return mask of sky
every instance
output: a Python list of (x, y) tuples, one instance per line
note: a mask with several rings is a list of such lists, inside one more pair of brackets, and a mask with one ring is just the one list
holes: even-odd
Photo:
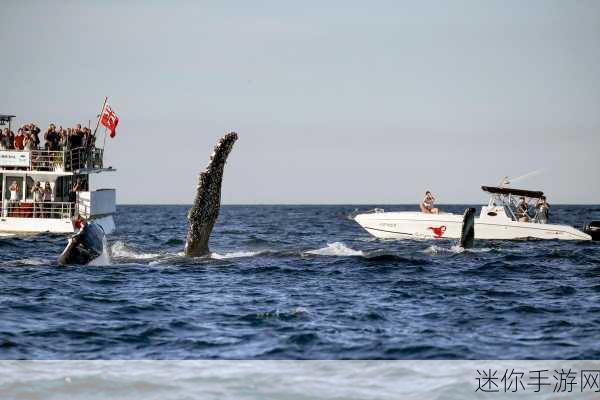
[(486, 197), (479, 186), (497, 184), (503, 176), (516, 177), (536, 171), (513, 186), (545, 191), (550, 203), (600, 203), (600, 1), (250, 1), (145, 2), (3, 1), (0, 17), (0, 113), (17, 114), (16, 124), (35, 121), (44, 129), (51, 121), (66, 127), (91, 120), (93, 128), (105, 95), (120, 118), (116, 139), (107, 139), (105, 163), (118, 171), (98, 177), (97, 186), (116, 187), (119, 204), (191, 204), (199, 171), (205, 167), (215, 142), (227, 131), (235, 130), (240, 136), (226, 167), (221, 198), (225, 204), (319, 203), (360, 204), (419, 203), (425, 190), (432, 190), (440, 203), (485, 203)]

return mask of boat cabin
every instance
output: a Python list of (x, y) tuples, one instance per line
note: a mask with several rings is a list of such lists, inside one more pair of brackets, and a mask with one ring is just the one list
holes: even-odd
[[(489, 219), (509, 219), (515, 221), (538, 223), (546, 223), (546, 218), (537, 208), (532, 216), (530, 211), (533, 201), (537, 201), (544, 197), (544, 193), (540, 191), (534, 191), (521, 189), (501, 187), (481, 186), (482, 190), (490, 194), (490, 199), (487, 206), (482, 207), (480, 218)], [(526, 217), (527, 221), (523, 221), (523, 217), (520, 216), (519, 205), (521, 197), (525, 199), (527, 206)]]

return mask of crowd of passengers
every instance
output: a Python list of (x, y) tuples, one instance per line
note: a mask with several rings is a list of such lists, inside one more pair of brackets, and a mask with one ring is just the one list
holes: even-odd
[(80, 124), (76, 124), (73, 128), (64, 128), (60, 126), (57, 128), (55, 124), (51, 123), (43, 135), (44, 145), (41, 146), (40, 136), (41, 130), (35, 123), (30, 123), (24, 125), (18, 129), (16, 134), (7, 127), (0, 131), (0, 150), (9, 150), (26, 151), (37, 150), (60, 151), (78, 148), (82, 147), (89, 148), (94, 146), (95, 138), (90, 128), (84, 127)]

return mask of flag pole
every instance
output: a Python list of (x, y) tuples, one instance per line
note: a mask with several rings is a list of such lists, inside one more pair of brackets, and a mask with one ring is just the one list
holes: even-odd
[(99, 126), (103, 111), (104, 111), (105, 106), (107, 102), (108, 97), (105, 97), (104, 102), (102, 107), (101, 112), (98, 117), (97, 125), (94, 131), (93, 135), (96, 136), (96, 133)]
[(107, 132), (108, 128), (105, 127), (105, 130), (103, 142), (103, 149), (105, 149), (105, 147)]

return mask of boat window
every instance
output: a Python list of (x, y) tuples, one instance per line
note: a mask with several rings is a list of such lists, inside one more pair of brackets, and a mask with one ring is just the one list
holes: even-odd
[[(56, 179), (53, 189), (56, 201), (68, 201), (69, 197), (69, 192), (76, 179), (76, 176), (61, 176)], [(82, 191), (88, 191), (88, 175), (80, 175), (81, 180), (82, 184)]]
[(67, 201), (69, 188), (68, 187), (68, 177), (64, 176), (59, 176), (56, 180), (53, 190), (56, 201)]

